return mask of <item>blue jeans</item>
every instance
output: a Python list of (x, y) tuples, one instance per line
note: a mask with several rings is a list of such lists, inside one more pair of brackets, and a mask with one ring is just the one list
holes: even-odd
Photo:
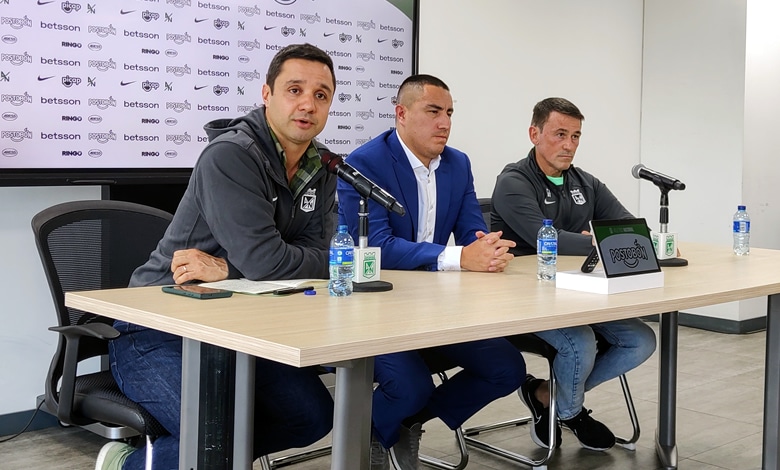
[[(572, 419), (583, 409), (585, 393), (600, 384), (624, 374), (642, 363), (653, 354), (656, 346), (655, 332), (642, 321), (636, 318), (539, 332), (534, 334), (556, 348), (557, 352), (553, 365), (553, 370), (558, 383), (556, 403), (558, 417), (563, 420)], [(610, 346), (602, 352), (597, 351), (596, 332)]]
[[(182, 342), (181, 337), (117, 321), (115, 325), (122, 335), (109, 343), (110, 366), (121, 390), (131, 399), (142, 405), (171, 433), (155, 440), (153, 448), (154, 470), (179, 470), (179, 440), (180, 434)], [(254, 458), (293, 447), (304, 447), (326, 435), (332, 427), (333, 400), (314, 368), (297, 368), (256, 357), (254, 436)], [(131, 470), (144, 468), (145, 450), (132, 452), (122, 469)]]
[(463, 369), (437, 388), (434, 384), (431, 371), (419, 352), (413, 351), (382, 355), (375, 357), (374, 377), (378, 385), (373, 394), (372, 412), (373, 430), (376, 437), (385, 448), (391, 448), (399, 439), (399, 429), (403, 420), (420, 412), (426, 407), (430, 415), (438, 417), (451, 429), (457, 429), (470, 417), (493, 400), (505, 396), (519, 388), (525, 378), (525, 362), (519, 351), (505, 339), (499, 338), (443, 346), (426, 350), (454, 366), (459, 366)]

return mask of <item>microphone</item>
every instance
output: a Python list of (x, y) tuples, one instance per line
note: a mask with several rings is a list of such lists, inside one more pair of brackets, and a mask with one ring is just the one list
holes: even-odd
[(321, 154), (321, 160), (328, 172), (335, 174), (355, 188), (355, 189), (362, 197), (369, 198), (382, 206), (386, 209), (399, 215), (404, 216), (406, 212), (404, 207), (397, 202), (395, 198), (373, 182), (364, 176), (357, 170), (345, 162), (342, 157), (331, 152), (326, 151)]
[(652, 182), (661, 189), (674, 190), (685, 190), (686, 185), (680, 181), (667, 175), (657, 172), (646, 167), (641, 163), (634, 166), (631, 171), (634, 178), (639, 179), (644, 179)]

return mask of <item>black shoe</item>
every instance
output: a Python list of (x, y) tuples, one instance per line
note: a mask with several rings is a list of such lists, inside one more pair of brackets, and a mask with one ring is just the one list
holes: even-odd
[[(518, 391), (518, 394), (531, 412), (533, 420), (533, 425), (530, 430), (531, 437), (534, 443), (543, 448), (549, 448), (549, 428), (550, 424), (549, 413), (549, 409), (544, 407), (542, 403), (536, 399), (534, 394), (536, 390), (544, 381), (543, 379), (537, 379), (533, 375), (528, 374), (524, 383)], [(561, 430), (556, 419), (555, 448), (561, 447)]]
[(587, 449), (598, 451), (605, 451), (611, 448), (615, 445), (615, 436), (604, 424), (594, 419), (590, 415), (591, 411), (583, 408), (580, 413), (572, 419), (562, 421), (562, 424), (571, 430), (575, 435), (579, 441), (581, 446)]

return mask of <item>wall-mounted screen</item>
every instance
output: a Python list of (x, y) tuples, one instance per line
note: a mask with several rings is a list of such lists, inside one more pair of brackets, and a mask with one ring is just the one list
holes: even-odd
[(394, 100), (399, 83), (416, 69), (416, 0), (91, 0), (0, 0), (0, 185), (29, 184), (54, 184), (104, 178), (114, 181), (151, 175), (188, 175), (207, 139), (202, 126), (212, 119), (241, 116), (262, 103), (261, 89), (270, 58), (286, 44), (308, 42), (323, 48), (333, 58), (337, 82), (336, 92), (326, 128), (318, 138), (336, 152), (344, 155), (394, 124)]

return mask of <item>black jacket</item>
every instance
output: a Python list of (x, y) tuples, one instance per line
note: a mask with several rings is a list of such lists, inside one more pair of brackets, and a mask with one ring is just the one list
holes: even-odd
[(589, 220), (633, 218), (632, 214), (623, 206), (605, 185), (592, 175), (572, 165), (563, 172), (564, 184), (559, 187), (549, 181), (536, 162), (534, 147), (525, 159), (507, 165), (498, 177), (492, 197), (491, 231), (504, 231), (503, 237), (515, 241), (518, 245), (509, 251), (516, 255), (535, 254), (537, 233), (545, 218), (551, 219), (559, 234), (558, 253), (562, 255), (587, 255), (592, 247), (591, 237), (580, 233), (589, 229)]

